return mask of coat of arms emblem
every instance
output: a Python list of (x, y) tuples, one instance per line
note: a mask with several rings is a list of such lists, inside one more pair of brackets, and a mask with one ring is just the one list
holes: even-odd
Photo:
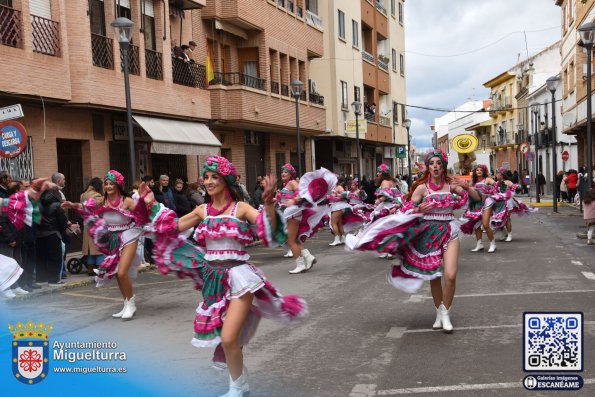
[(53, 329), (52, 325), (47, 325), (41, 322), (36, 324), (30, 321), (25, 325), (19, 322), (14, 326), (9, 323), (9, 330), (13, 334), (12, 347), (12, 367), (13, 373), (16, 379), (25, 384), (35, 384), (40, 382), (46, 377), (49, 370), (49, 344), (48, 335)]

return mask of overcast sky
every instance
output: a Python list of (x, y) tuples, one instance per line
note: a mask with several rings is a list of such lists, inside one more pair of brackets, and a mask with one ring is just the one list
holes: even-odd
[[(519, 61), (527, 58), (527, 52), (531, 56), (561, 39), (561, 9), (551, 0), (407, 0), (405, 4), (406, 64), (407, 105), (452, 109), (471, 99), (488, 99), (489, 91), (482, 84), (507, 70)], [(443, 112), (410, 108), (407, 114), (412, 121), (411, 134), (417, 147), (430, 147), (432, 135), (430, 128), (434, 123), (434, 118), (442, 116)]]

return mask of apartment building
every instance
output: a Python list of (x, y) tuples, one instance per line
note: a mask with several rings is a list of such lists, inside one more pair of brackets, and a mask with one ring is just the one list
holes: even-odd
[[(560, 46), (561, 61), (560, 66), (563, 89), (561, 112), (562, 116), (562, 132), (567, 135), (576, 138), (577, 144), (577, 166), (584, 167), (587, 163), (587, 109), (587, 95), (591, 95), (593, 102), (593, 93), (587, 93), (587, 54), (577, 30), (583, 24), (589, 22), (595, 22), (595, 0), (556, 0), (555, 5), (561, 8), (561, 34), (562, 38)], [(595, 87), (595, 81), (592, 74), (591, 79), (592, 87)], [(595, 153), (595, 140), (591, 153)], [(595, 71), (595, 67), (592, 66), (592, 71)], [(591, 58), (595, 60), (595, 55)]]
[[(325, 91), (327, 135), (316, 137), (315, 161), (317, 167), (322, 166), (340, 174), (357, 175), (357, 134), (360, 141), (361, 175), (375, 176), (375, 168), (382, 163), (390, 165), (394, 170), (407, 168), (406, 164), (396, 161), (396, 145), (407, 145), (407, 133), (402, 123), (406, 116), (405, 60), (404, 55), (404, 0), (357, 0), (351, 1), (329, 0), (319, 4), (318, 9), (324, 31), (324, 57), (312, 61), (310, 85)], [(356, 118), (352, 105), (354, 101), (362, 102), (361, 115)]]
[[(0, 58), (5, 66), (0, 77), (0, 107), (21, 103), (25, 117), (18, 120), (25, 126), (30, 137), (27, 151), (13, 160), (3, 159), (0, 167), (11, 170), (17, 177), (47, 176), (58, 169), (66, 175), (68, 198), (77, 199), (86, 182), (93, 176), (102, 176), (109, 167), (128, 173), (128, 153), (123, 70), (118, 40), (110, 22), (122, 15), (134, 21), (131, 44), (128, 50), (137, 176), (166, 174), (195, 181), (204, 156), (219, 152), (232, 159), (247, 186), (253, 186), (257, 175), (291, 160), (296, 163), (295, 102), (290, 96), (288, 86), (293, 79), (308, 81), (309, 61), (323, 55), (321, 22), (311, 1), (231, 0), (225, 2), (214, 0), (100, 0), (78, 1), (54, 0), (0, 0)], [(325, 133), (324, 97), (306, 88), (299, 101), (303, 159), (310, 159), (311, 135)], [(174, 46), (196, 42), (191, 62), (172, 55)], [(305, 169), (311, 168), (311, 161), (305, 161)]]

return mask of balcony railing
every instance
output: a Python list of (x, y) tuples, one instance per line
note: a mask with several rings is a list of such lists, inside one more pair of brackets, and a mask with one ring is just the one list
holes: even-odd
[[(128, 60), (129, 74), (140, 75), (140, 66), (139, 51), (139, 47), (131, 44), (129, 44), (128, 51)], [(123, 56), (121, 52), (120, 56), (121, 62), (121, 67), (122, 73), (124, 70), (124, 65)]]
[(305, 101), (307, 101), (308, 97), (307, 99), (307, 94), (305, 90), (301, 92), (300, 96), (300, 100)]
[(266, 80), (256, 77), (251, 76), (236, 72), (232, 73), (223, 73), (218, 72), (214, 73), (215, 76), (213, 84), (220, 84), (228, 86), (240, 85), (264, 91), (266, 91)]
[(33, 51), (44, 54), (56, 56), (60, 56), (60, 34), (59, 23), (51, 20), (34, 15), (31, 15), (33, 46)]
[(146, 76), (149, 78), (159, 80), (163, 80), (163, 74), (162, 53), (148, 49), (145, 49), (146, 72)]
[(311, 92), (309, 95), (309, 102), (320, 105), (323, 105), (324, 107), (324, 96), (314, 93)]
[(385, 6), (383, 2), (383, 0), (376, 0), (376, 7), (378, 11), (379, 11), (386, 16), (387, 15), (387, 11)]
[(285, 0), (277, 0), (277, 4), (282, 7), (285, 7)]
[(289, 86), (284, 84), (282, 84), (281, 87), (281, 95), (284, 96), (290, 97), (291, 96), (290, 93)]
[(373, 55), (369, 53), (364, 50), (362, 50), (362, 57), (363, 59), (372, 63), (374, 63), (374, 57)]
[(301, 18), (303, 17), (303, 10), (302, 6), (298, 5), (296, 7), (296, 15)]
[(364, 117), (367, 121), (376, 123), (376, 118), (374, 113), (364, 113)]
[(280, 92), (280, 86), (278, 82), (273, 81), (272, 80), (270, 84), (271, 86), (271, 93), (279, 94)]
[(313, 13), (309, 10), (306, 10), (306, 15), (307, 23), (308, 23), (322, 30), (323, 28), (322, 23), (322, 19), (317, 15)]
[(22, 48), (22, 25), (21, 12), (12, 8), (0, 4), (0, 44), (18, 48)]
[(185, 61), (178, 58), (172, 58), (172, 71), (174, 83), (191, 87), (206, 88), (206, 67), (203, 65)]
[(388, 63), (380, 59), (380, 56), (377, 60), (377, 65), (382, 69), (388, 72), (389, 70), (389, 68)]
[(92, 53), (93, 65), (99, 67), (109, 69), (114, 69), (113, 46), (113, 40), (107, 37), (92, 33), (91, 32), (92, 49)]
[(383, 116), (379, 116), (379, 124), (383, 126), (390, 127), (391, 127), (391, 118), (389, 117)]
[(287, 10), (292, 13), (296, 12), (294, 10), (294, 5), (293, 1), (289, 0), (287, 0)]

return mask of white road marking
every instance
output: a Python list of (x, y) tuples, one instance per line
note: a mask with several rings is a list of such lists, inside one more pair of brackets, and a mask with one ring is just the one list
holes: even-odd
[(62, 295), (66, 295), (80, 297), (87, 297), (87, 298), (108, 300), (120, 302), (122, 301), (122, 298), (116, 298), (106, 297), (94, 295), (81, 294), (77, 293), (65, 292), (66, 293), (62, 293)]
[[(423, 387), (417, 387), (394, 389), (380, 390), (376, 390), (377, 384), (356, 384), (349, 396), (354, 397), (388, 396), (394, 395), (411, 394), (447, 392), (482, 390), (511, 389), (523, 388), (522, 380), (514, 382), (491, 383), (485, 384), (465, 384), (445, 386)], [(584, 384), (587, 385), (595, 384), (595, 378), (588, 379), (584, 379)]]
[[(514, 324), (510, 325), (501, 325), (481, 326), (459, 327), (455, 327), (455, 331), (460, 330), (485, 330), (490, 329), (513, 328), (522, 328), (523, 324)], [(442, 332), (442, 330), (424, 329), (408, 329), (403, 333), (419, 333), (438, 332)], [(584, 325), (595, 325), (595, 321), (584, 321)], [(389, 337), (389, 335), (393, 329), (402, 329), (397, 327), (393, 327), (386, 336)], [(403, 335), (400, 335), (399, 338)]]
[[(509, 292), (495, 293), (477, 294), (455, 295), (455, 298), (469, 298), (478, 297), (501, 296), (509, 296), (524, 295), (547, 294), (557, 294), (580, 293), (588, 293), (595, 292), (595, 290), (564, 290), (562, 291), (543, 291), (521, 292)], [(424, 296), (423, 300), (424, 299), (432, 299), (432, 296)], [(592, 276), (595, 277), (595, 275)]]
[(386, 336), (386, 338), (391, 338), (398, 339), (402, 337), (405, 332), (407, 332), (407, 328), (403, 327), (392, 327), (389, 331)]
[(575, 260), (571, 260), (571, 263), (574, 265), (579, 266), (583, 266), (583, 263), (580, 261)]
[(581, 272), (587, 279), (594, 280), (595, 282), (595, 274), (592, 272), (583, 272), (585, 271)]

